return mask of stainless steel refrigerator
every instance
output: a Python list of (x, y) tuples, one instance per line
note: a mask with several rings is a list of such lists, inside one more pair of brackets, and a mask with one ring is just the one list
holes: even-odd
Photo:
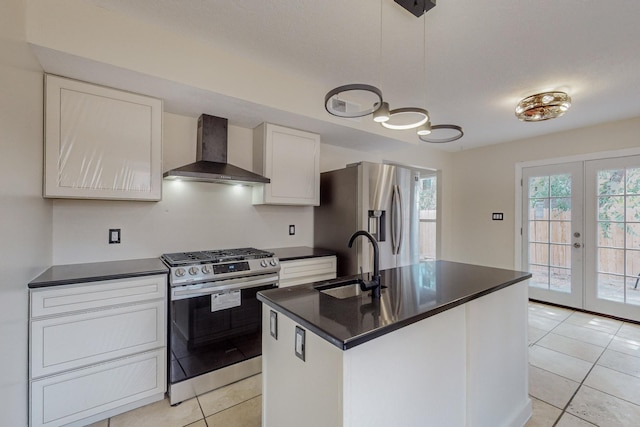
[(319, 248), (331, 249), (337, 253), (337, 270), (338, 276), (358, 274), (361, 267), (364, 273), (373, 269), (372, 254), (372, 245), (365, 239), (357, 239), (354, 248), (348, 248), (349, 237), (357, 230), (366, 230), (377, 239), (380, 251), (380, 269), (384, 269), (417, 263), (419, 259), (419, 228), (418, 205), (419, 172), (394, 165), (361, 162), (342, 169), (321, 173), (320, 206), (314, 208), (314, 245)]

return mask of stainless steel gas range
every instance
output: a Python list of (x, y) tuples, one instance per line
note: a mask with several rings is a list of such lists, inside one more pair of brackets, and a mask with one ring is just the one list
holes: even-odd
[(169, 342), (169, 389), (170, 403), (174, 405), (184, 400), (261, 372), (261, 305), (256, 298), (256, 292), (278, 286), (280, 263), (273, 253), (251, 248), (163, 254), (161, 258), (170, 269)]

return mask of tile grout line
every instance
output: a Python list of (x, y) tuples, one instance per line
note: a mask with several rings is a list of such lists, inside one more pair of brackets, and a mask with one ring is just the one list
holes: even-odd
[[(597, 364), (600, 359), (616, 336), (622, 326), (621, 324), (617, 329), (615, 333), (613, 333), (611, 338), (600, 355), (595, 361), (576, 389), (562, 410), (561, 414), (552, 426), (552, 427), (556, 427), (558, 423), (562, 417), (567, 411), (567, 409), (577, 394), (579, 390), (583, 387), (585, 381)], [(579, 417), (573, 414), (569, 413), (570, 415), (575, 416), (580, 419), (586, 422), (590, 422)]]

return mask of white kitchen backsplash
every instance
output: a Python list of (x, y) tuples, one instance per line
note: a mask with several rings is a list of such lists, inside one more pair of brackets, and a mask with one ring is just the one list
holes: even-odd
[[(313, 208), (294, 206), (255, 206), (251, 204), (252, 188), (218, 184), (178, 181), (163, 181), (163, 200), (159, 202), (139, 202), (72, 200), (55, 200), (53, 212), (53, 264), (62, 264), (153, 257), (169, 252), (244, 247), (270, 248), (292, 246), (313, 246)], [(121, 244), (108, 244), (108, 231), (113, 228), (121, 228)], [(290, 236), (288, 232), (291, 224), (295, 225), (296, 235)]]

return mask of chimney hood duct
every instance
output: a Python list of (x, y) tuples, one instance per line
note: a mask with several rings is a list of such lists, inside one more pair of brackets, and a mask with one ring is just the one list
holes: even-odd
[(228, 119), (202, 114), (198, 121), (196, 162), (165, 172), (162, 176), (167, 179), (197, 181), (215, 183), (252, 185), (270, 183), (270, 179), (227, 163), (227, 135)]

